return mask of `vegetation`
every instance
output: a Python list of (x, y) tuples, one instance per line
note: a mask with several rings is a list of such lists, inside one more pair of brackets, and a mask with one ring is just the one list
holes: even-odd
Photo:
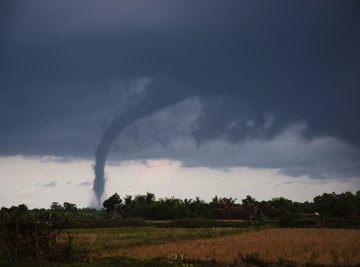
[(203, 238), (210, 238), (233, 234), (237, 234), (246, 231), (250, 231), (255, 228), (172, 228), (141, 227), (124, 227), (120, 228), (111, 228), (89, 229), (66, 230), (73, 235), (75, 242), (82, 242), (83, 244), (91, 246), (91, 251), (99, 256), (116, 255), (118, 250), (125, 248), (147, 245), (161, 244), (171, 242), (176, 242), (182, 240), (193, 240)]
[[(99, 211), (91, 208), (77, 208), (75, 204), (67, 202), (60, 204), (54, 201), (48, 209), (37, 209), (29, 210), (25, 204), (8, 208), (3, 207), (0, 211), (0, 266), (79, 266), (151, 266), (241, 266), (246, 265), (259, 266), (332, 265), (353, 265), (360, 264), (360, 255), (357, 251), (360, 238), (360, 216), (360, 190), (355, 194), (349, 192), (338, 194), (328, 193), (315, 197), (313, 202), (298, 203), (284, 198), (275, 198), (268, 201), (259, 201), (248, 195), (238, 205), (235, 198), (220, 198), (216, 196), (208, 203), (199, 198), (191, 199), (166, 198), (157, 200), (154, 194), (121, 197), (116, 193), (103, 202), (104, 209)], [(352, 229), (329, 229), (327, 228), (354, 228)], [(295, 229), (277, 228), (281, 226)]]
[(330, 229), (267, 229), (258, 231), (250, 231), (234, 235), (229, 235), (208, 239), (201, 239), (186, 241), (165, 243), (157, 245), (139, 246), (118, 250), (118, 255), (136, 258), (146, 259), (160, 257), (168, 257), (174, 253), (180, 254), (190, 262), (201, 261), (215, 262), (225, 264), (229, 264), (245, 262), (250, 262), (257, 265), (261, 263), (293, 263), (298, 265), (313, 264), (338, 265), (354, 265), (360, 263), (360, 254), (358, 250), (360, 246), (360, 230)]
[(2, 212), (0, 219), (0, 251), (3, 257), (13, 260), (26, 259), (24, 260), (51, 261), (69, 261), (75, 259), (82, 259), (86, 256), (86, 252), (78, 250), (74, 247), (72, 236), (63, 234), (62, 231), (65, 227), (67, 221), (63, 214), (53, 210), (28, 211), (25, 205), (21, 205), (17, 209), (13, 209), (7, 212)]
[[(338, 224), (340, 220), (358, 221), (360, 217), (360, 190), (355, 194), (349, 192), (338, 194), (328, 193), (315, 197), (313, 202), (307, 202), (301, 203), (292, 201), (282, 197), (276, 198), (266, 201), (258, 201), (251, 196), (247, 196), (241, 200), (241, 204), (236, 203), (236, 198), (215, 197), (208, 203), (198, 197), (194, 199), (165, 198), (156, 199), (154, 194), (148, 192), (144, 195), (126, 196), (122, 198), (116, 193), (103, 202), (104, 209), (100, 211), (90, 208), (77, 209), (76, 204), (66, 202), (62, 205), (56, 202), (52, 203), (49, 210), (65, 214), (70, 223), (66, 227), (79, 228), (133, 226), (147, 226), (149, 221), (175, 221), (167, 224), (168, 227), (175, 226), (189, 227), (193, 219), (201, 220), (205, 224), (211, 220), (243, 220), (251, 222), (272, 221), (278, 221), (281, 226), (318, 226), (320, 220), (327, 226), (332, 226), (323, 221), (333, 221), (333, 225)], [(1, 208), (0, 214), (22, 211), (27, 212), (28, 208), (24, 203), (16, 207)], [(42, 212), (46, 209), (35, 209), (31, 211)], [(354, 226), (354, 222), (349, 224), (350, 228)]]
[[(278, 220), (281, 226), (319, 226), (319, 219), (330, 221), (334, 219), (353, 220), (358, 220), (360, 215), (360, 190), (355, 194), (349, 192), (338, 194), (333, 193), (329, 194), (325, 193), (323, 195), (315, 197), (313, 202), (308, 202), (300, 203), (289, 200), (282, 197), (260, 202), (249, 196), (243, 199), (241, 204), (236, 204), (236, 199), (232, 198), (218, 198), (216, 195), (211, 202), (207, 203), (199, 198), (194, 199), (188, 199), (168, 198), (156, 200), (155, 195), (150, 192), (145, 195), (129, 196), (125, 196), (123, 201), (117, 193), (104, 201), (104, 207), (107, 213), (112, 215), (116, 214), (122, 218), (140, 218), (148, 220), (172, 220), (201, 218), (204, 219), (223, 219), (232, 220), (237, 219), (255, 222), (266, 220)], [(326, 222), (321, 222), (326, 226), (331, 226)], [(350, 223), (351, 228), (355, 223)], [(342, 224), (346, 227), (346, 221)]]
[(358, 251), (360, 236), (360, 230), (340, 229), (269, 229), (259, 230), (249, 229), (245, 230), (237, 229), (183, 229), (175, 228), (161, 229), (153, 227), (142, 228), (134, 227), (132, 228), (69, 230), (74, 237), (74, 242), (83, 242), (87, 244), (95, 244), (91, 247), (90, 262), (84, 262), (58, 263), (54, 264), (29, 261), (11, 262), (0, 259), (0, 266), (118, 266), (209, 266), (217, 267), (224, 266), (262, 266), (352, 266), (360, 264), (360, 255)]

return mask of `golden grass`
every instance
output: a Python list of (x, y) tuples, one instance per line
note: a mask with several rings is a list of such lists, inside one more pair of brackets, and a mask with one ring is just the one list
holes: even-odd
[(248, 232), (240, 234), (230, 235), (208, 239), (201, 239), (167, 243), (155, 245), (149, 245), (120, 249), (116, 250), (116, 254), (129, 257), (147, 259), (158, 257), (169, 257), (174, 253), (182, 254), (187, 259), (209, 261), (214, 260), (221, 263), (232, 263), (240, 260), (240, 255), (246, 255), (258, 252), (262, 261), (276, 262), (281, 258), (293, 261), (300, 265), (307, 263), (324, 264), (360, 264), (360, 230), (332, 229), (267, 229), (267, 230)]
[(84, 229), (70, 230), (65, 233), (67, 233), (74, 237), (76, 244), (81, 244), (90, 248), (93, 254), (100, 255), (111, 255), (120, 248), (127, 248), (137, 246), (155, 244), (159, 244), (178, 241), (181, 240), (191, 240), (208, 237), (221, 236), (227, 234), (234, 234), (243, 231), (242, 229), (234, 228), (199, 228), (195, 229), (183, 228), (166, 228), (144, 227), (138, 227), (136, 228), (116, 228)]

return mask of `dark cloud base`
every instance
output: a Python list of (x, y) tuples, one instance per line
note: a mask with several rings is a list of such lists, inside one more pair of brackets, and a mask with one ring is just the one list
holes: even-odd
[[(25, 2), (1, 2), (0, 83), (0, 155), (59, 156), (63, 158), (93, 158), (101, 136), (118, 115), (129, 125), (119, 138), (133, 145), (120, 145), (122, 153), (115, 147), (111, 158), (127, 159), (167, 157), (180, 160), (186, 165), (196, 164), (219, 168), (234, 165), (278, 167), (293, 175), (307, 173), (317, 177), (329, 173), (341, 177), (359, 174), (360, 126), (357, 122), (360, 95), (358, 74), (360, 70), (360, 6), (358, 1), (297, 2), (277, 1), (271, 3), (200, 1), (196, 3), (185, 1), (155, 1), (150, 5), (145, 1), (108, 2), (97, 5), (95, 1), (62, 2), (35, 1), (30, 4)], [(264, 160), (260, 154), (248, 156), (252, 150), (245, 153), (242, 148), (255, 140), (265, 145), (274, 144), (278, 145), (260, 152), (278, 160)], [(298, 144), (295, 151), (291, 146), (285, 151), (282, 147), (287, 140), (282, 134), (295, 124), (306, 124), (300, 135), (294, 134), (293, 144)], [(220, 141), (224, 141), (218, 151), (225, 155), (235, 153), (232, 159), (220, 160), (221, 154), (210, 160), (203, 151)], [(192, 115), (180, 116), (190, 108), (189, 99), (197, 99), (200, 110), (195, 110)], [(240, 147), (237, 155), (230, 147)], [(319, 150), (309, 152), (315, 143)], [(141, 87), (141, 82), (148, 79), (145, 86)], [(191, 153), (180, 152), (190, 148)], [(287, 157), (280, 157), (275, 154), (281, 153)]]

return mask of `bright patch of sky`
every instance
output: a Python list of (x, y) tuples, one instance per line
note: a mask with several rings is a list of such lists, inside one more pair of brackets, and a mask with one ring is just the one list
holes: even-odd
[[(213, 169), (205, 167), (183, 167), (179, 161), (167, 160), (151, 160), (143, 162), (127, 161), (120, 164), (107, 166), (107, 182), (105, 190), (105, 198), (117, 192), (120, 196), (142, 194), (149, 192), (155, 193), (157, 198), (164, 197), (194, 198), (197, 196), (208, 201), (216, 195), (223, 197), (235, 197), (240, 201), (248, 194), (260, 201), (282, 196), (295, 201), (310, 201), (317, 195), (327, 192), (339, 192), (350, 191), (355, 192), (360, 186), (360, 177), (355, 177), (344, 179), (312, 179), (307, 176), (292, 177), (281, 173), (276, 169), (239, 167), (225, 169)], [(54, 158), (26, 158), (17, 156), (0, 158), (1, 177), (6, 178), (4, 184), (0, 189), (0, 205), (8, 207), (12, 205), (26, 204), (31, 208), (48, 208), (52, 202), (68, 202), (75, 203), (79, 207), (86, 207), (90, 205), (89, 200), (94, 198), (92, 188), (93, 173), (90, 167), (93, 161), (86, 160), (66, 162), (61, 162)]]

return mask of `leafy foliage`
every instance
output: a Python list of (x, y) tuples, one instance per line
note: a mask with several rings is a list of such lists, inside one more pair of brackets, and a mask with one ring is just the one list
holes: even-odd
[(81, 250), (75, 251), (72, 237), (69, 235), (62, 234), (62, 230), (67, 226), (67, 220), (63, 213), (58, 211), (58, 207), (54, 205), (51, 210), (39, 210), (29, 211), (21, 206), (11, 208), (6, 212), (0, 212), (0, 246), (3, 256), (12, 260), (26, 259), (46, 261), (67, 261), (76, 258), (76, 259), (85, 257), (87, 253), (85, 250)]
[(316, 208), (324, 218), (325, 217), (344, 218), (353, 219), (360, 215), (360, 190), (355, 195), (350, 192), (343, 193), (339, 194), (331, 193), (332, 194), (325, 193), (322, 195), (314, 198), (314, 204)]
[(286, 226), (291, 222), (300, 218), (312, 218), (313, 222), (318, 219), (316, 214), (321, 214), (322, 218), (332, 218), (355, 219), (360, 215), (360, 193), (354, 194), (350, 192), (339, 194), (333, 193), (315, 197), (313, 202), (307, 202), (301, 203), (292, 201), (282, 197), (272, 199), (268, 201), (258, 201), (249, 195), (242, 199), (242, 204), (236, 204), (236, 198), (220, 197), (216, 196), (208, 203), (198, 197), (194, 199), (164, 198), (156, 199), (154, 194), (150, 193), (143, 195), (137, 195), (134, 197), (126, 195), (123, 200), (116, 193), (105, 201), (103, 205), (107, 213), (113, 216), (114, 212), (123, 218), (140, 218), (150, 220), (172, 220), (201, 218), (204, 219), (236, 219), (247, 220), (251, 222), (261, 221), (265, 219), (271, 219), (280, 220), (280, 226)]
[(174, 253), (172, 257), (174, 264), (175, 262), (177, 266), (186, 267), (194, 267), (193, 264), (187, 263), (186, 263), (182, 254), (179, 255), (175, 253), (175, 255)]
[(103, 205), (108, 214), (112, 214), (120, 208), (122, 201), (122, 200), (118, 194), (116, 193), (103, 202)]

